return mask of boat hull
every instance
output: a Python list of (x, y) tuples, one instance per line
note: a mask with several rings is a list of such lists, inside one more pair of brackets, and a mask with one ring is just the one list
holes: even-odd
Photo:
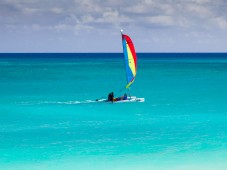
[(121, 100), (110, 102), (112, 101), (107, 101), (107, 99), (100, 99), (95, 102), (99, 102), (114, 103), (120, 103), (135, 102), (145, 102), (145, 98), (138, 98), (134, 96), (130, 97), (128, 97), (127, 100)]

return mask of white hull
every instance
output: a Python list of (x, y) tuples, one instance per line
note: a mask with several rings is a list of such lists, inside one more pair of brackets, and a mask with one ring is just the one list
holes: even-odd
[(133, 97), (128, 97), (127, 100), (122, 100), (116, 101), (110, 102), (112, 101), (107, 101), (107, 99), (101, 99), (97, 100), (97, 102), (101, 102), (114, 103), (120, 103), (135, 102), (145, 102), (145, 98), (138, 98), (135, 96), (131, 96)]

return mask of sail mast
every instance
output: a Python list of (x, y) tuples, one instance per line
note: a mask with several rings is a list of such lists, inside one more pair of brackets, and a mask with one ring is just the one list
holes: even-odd
[[(124, 53), (124, 48), (123, 35), (123, 29), (120, 30), (122, 39), (123, 53)], [(126, 60), (127, 59), (124, 60), (125, 66), (125, 70), (127, 70), (126, 63), (127, 65)], [(126, 81), (127, 79), (127, 71), (125, 72), (126, 76)], [(124, 55), (125, 55), (126, 54), (124, 54)], [(125, 58), (125, 57), (124, 56), (124, 58)], [(125, 86), (125, 88), (126, 88), (126, 87)]]

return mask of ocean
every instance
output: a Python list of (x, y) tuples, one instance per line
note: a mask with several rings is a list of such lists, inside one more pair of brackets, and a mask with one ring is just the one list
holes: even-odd
[(130, 95), (145, 98), (145, 102), (127, 103), (97, 103), (92, 101), (105, 97), (112, 91), (117, 95), (122, 96), (128, 90), (116, 93), (126, 85), (126, 77), (123, 54), (119, 53), (60, 53), (12, 54), (0, 54), (0, 169), (7, 170), (91, 170), (197, 170), (205, 169), (210, 170), (227, 170), (227, 57), (227, 53), (138, 53), (138, 70), (136, 79), (130, 90)]

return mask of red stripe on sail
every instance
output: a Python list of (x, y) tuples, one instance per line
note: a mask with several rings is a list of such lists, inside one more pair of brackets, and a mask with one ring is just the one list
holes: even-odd
[(122, 34), (122, 39), (125, 39), (130, 49), (134, 60), (135, 66), (136, 70), (137, 68), (137, 56), (136, 55), (134, 46), (132, 41), (130, 37), (124, 34)]

